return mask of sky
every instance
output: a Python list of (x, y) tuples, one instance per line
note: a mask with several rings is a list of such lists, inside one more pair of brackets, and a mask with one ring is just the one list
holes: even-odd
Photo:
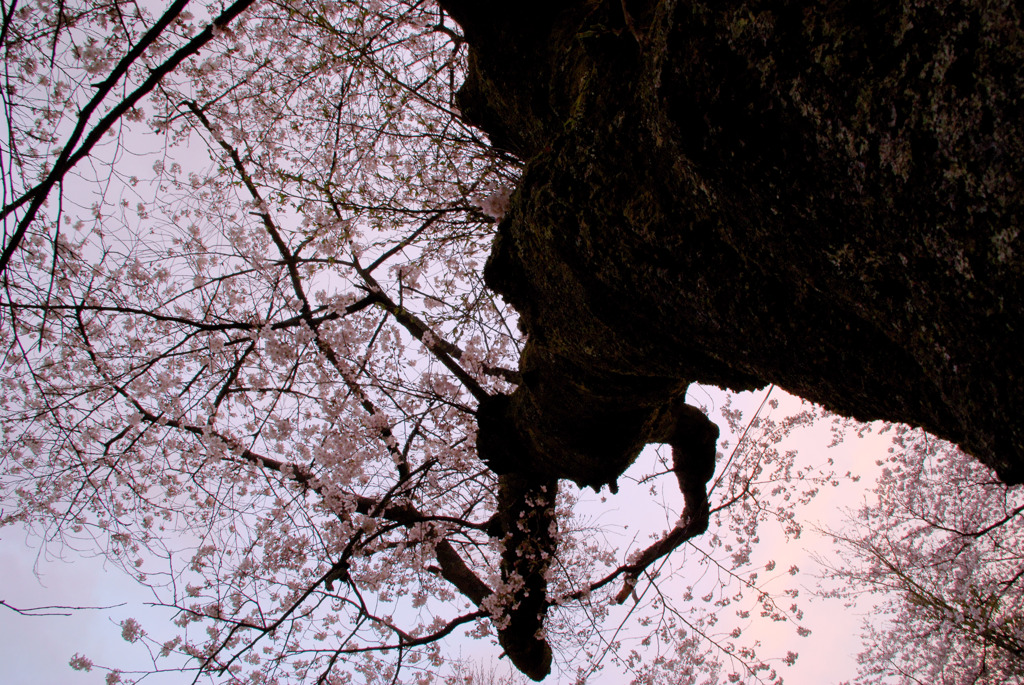
[[(811, 629), (811, 636), (794, 639), (793, 627), (764, 621), (736, 622), (763, 644), (760, 656), (784, 656), (789, 649), (801, 654), (792, 668), (775, 662), (786, 682), (795, 685), (824, 685), (855, 681), (857, 671), (856, 654), (863, 649), (860, 633), (863, 620), (870, 619), (873, 603), (870, 598), (861, 598), (856, 606), (847, 608), (841, 600), (812, 597), (820, 576), (829, 574), (814, 558), (819, 555), (827, 559), (834, 549), (831, 539), (818, 529), (839, 528), (853, 511), (871, 500), (869, 494), (878, 470), (875, 461), (884, 457), (890, 444), (888, 436), (868, 433), (861, 439), (849, 433), (841, 444), (831, 447), (832, 435), (827, 422), (820, 422), (811, 428), (796, 432), (779, 445), (780, 451), (794, 449), (802, 451), (802, 462), (814, 463), (834, 459), (836, 472), (842, 474), (848, 470), (860, 480), (839, 478), (837, 487), (827, 488), (800, 512), (805, 531), (799, 539), (786, 540), (777, 526), (763, 525), (759, 528), (760, 540), (745, 571), (758, 571), (770, 590), (775, 583), (785, 586), (792, 580), (786, 571), (795, 564), (802, 572), (794, 579), (801, 592), (798, 602), (805, 615), (803, 625)], [(614, 518), (616, 510), (639, 521), (652, 514), (641, 513), (647, 491), (643, 488), (632, 490), (623, 478), (620, 482), (620, 495), (608, 498), (608, 518)], [(776, 419), (799, 411), (801, 400), (776, 389), (771, 396), (780, 400), (780, 407), (772, 412)], [(744, 418), (749, 418), (764, 396), (764, 390), (734, 396), (734, 405), (744, 409)], [(628, 683), (629, 679), (609, 667), (593, 683)], [(706, 402), (712, 410), (724, 401), (725, 393), (713, 390)], [(774, 573), (764, 572), (769, 561), (775, 561)], [(723, 623), (729, 620), (731, 611), (722, 611)], [(567, 685), (572, 681), (564, 678), (558, 685)]]
[[(151, 634), (173, 617), (169, 610), (153, 607), (154, 595), (102, 559), (67, 551), (64, 559), (39, 555), (39, 541), (14, 528), (0, 529), (0, 577), (3, 601), (21, 609), (53, 605), (113, 607), (107, 609), (74, 611), (50, 610), (51, 614), (71, 615), (23, 616), (0, 606), (0, 680), (6, 685), (88, 685), (105, 682), (105, 672), (96, 667), (90, 673), (72, 671), (67, 663), (78, 652), (96, 662), (126, 669), (145, 668), (149, 660), (142, 644), (130, 644), (121, 638), (120, 622), (129, 617), (137, 618)], [(784, 654), (789, 648), (801, 654), (793, 668), (781, 668), (787, 683), (825, 685), (854, 679), (856, 672), (855, 654), (860, 650), (859, 628), (871, 606), (848, 609), (836, 600), (807, 601), (820, 569), (812, 558), (814, 552), (827, 557), (832, 543), (808, 527), (800, 540), (786, 541), (766, 528), (751, 560), (751, 569), (774, 559), (782, 583), (789, 579), (782, 570), (796, 564), (804, 573), (797, 579), (805, 588), (800, 600), (811, 635), (794, 642), (792, 629), (754, 623), (750, 628), (765, 647), (764, 654)], [(874, 462), (888, 445), (884, 435), (850, 440), (834, 448), (827, 447), (832, 438), (825, 425), (792, 437), (785, 448), (805, 450), (808, 456), (834, 457), (841, 473), (848, 468), (871, 475)], [(616, 526), (631, 521), (635, 532), (649, 522), (651, 529), (664, 529), (664, 515), (645, 487), (632, 487), (624, 478), (619, 495), (594, 498), (583, 505)], [(808, 522), (822, 527), (841, 526), (846, 510), (862, 505), (873, 478), (867, 477), (856, 483), (846, 481), (814, 500), (804, 513)], [(500, 651), (462, 638), (450, 641), (448, 650), (490, 662)], [(631, 679), (609, 659), (603, 660), (603, 670), (587, 682), (617, 685)], [(182, 682), (180, 672), (148, 677), (144, 682), (158, 685)], [(782, 400), (780, 415), (795, 409), (800, 401), (775, 391)], [(764, 393), (747, 393), (738, 401), (748, 408), (757, 406)], [(572, 683), (570, 674), (554, 674), (544, 682), (555, 685)]]
[[(104, 682), (105, 674), (96, 669), (88, 673), (71, 670), (68, 661), (77, 653), (86, 655), (95, 662), (116, 664), (124, 667), (145, 666), (144, 652), (122, 640), (119, 621), (142, 614), (171, 618), (170, 612), (146, 606), (153, 601), (152, 593), (100, 558), (67, 551), (64, 559), (38, 557), (39, 540), (27, 537), (24, 530), (3, 527), (0, 531), (0, 599), (19, 609), (50, 606), (91, 606), (112, 608), (95, 610), (49, 609), (46, 616), (23, 616), (6, 607), (0, 607), (0, 680), (6, 685), (87, 685)], [(181, 674), (171, 677), (146, 679), (147, 684), (181, 682)]]

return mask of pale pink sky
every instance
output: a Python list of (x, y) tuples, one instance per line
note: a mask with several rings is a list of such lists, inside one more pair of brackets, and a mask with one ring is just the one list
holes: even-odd
[[(129, 668), (147, 666), (146, 651), (122, 640), (118, 622), (128, 617), (138, 618), (151, 633), (171, 617), (170, 611), (144, 606), (154, 600), (151, 593), (99, 558), (86, 558), (69, 551), (64, 561), (36, 559), (37, 550), (27, 546), (24, 532), (10, 528), (0, 530), (0, 599), (20, 608), (48, 605), (112, 605), (124, 602), (128, 605), (110, 610), (75, 612), (73, 616), (25, 617), (0, 606), (0, 681), (7, 685), (88, 685), (104, 683), (104, 672), (96, 669), (89, 673), (71, 671), (67, 661), (78, 651), (96, 662)], [(801, 654), (794, 668), (780, 668), (788, 684), (826, 685), (856, 678), (855, 653), (860, 650), (859, 628), (863, 615), (835, 601), (808, 601), (817, 567), (810, 557), (812, 551), (828, 556), (832, 545), (807, 527), (802, 539), (786, 543), (766, 527), (750, 565), (753, 569), (773, 558), (782, 574), (793, 563), (807, 573), (798, 579), (807, 587), (800, 600), (813, 635), (794, 641), (791, 629), (778, 629), (768, 625), (752, 628), (764, 645), (764, 654), (784, 655), (789, 648)], [(823, 425), (793, 439), (786, 447), (804, 451), (805, 456), (835, 459), (840, 474), (848, 469), (871, 475), (874, 463), (889, 445), (884, 435), (861, 440), (851, 438), (838, 448), (826, 448), (831, 438)], [(845, 483), (820, 495), (806, 511), (807, 518), (823, 526), (841, 526), (844, 508), (855, 508), (864, 501), (873, 479), (865, 476), (859, 484)], [(653, 505), (645, 489), (633, 493), (624, 481), (621, 493), (595, 509), (609, 522), (621, 523), (634, 516), (633, 530), (639, 532), (644, 520), (653, 528), (665, 527), (664, 514), (644, 514), (644, 505)], [(451, 651), (489, 660), (499, 652), (469, 641), (452, 640)], [(616, 685), (630, 682), (625, 674), (606, 662), (605, 669), (589, 682)], [(147, 685), (182, 683), (182, 673), (172, 673), (146, 678)], [(799, 402), (776, 391), (772, 394), (784, 402), (774, 414), (782, 416)], [(764, 393), (750, 393), (740, 401), (752, 413)], [(545, 682), (551, 685), (570, 685), (572, 678), (554, 674)]]

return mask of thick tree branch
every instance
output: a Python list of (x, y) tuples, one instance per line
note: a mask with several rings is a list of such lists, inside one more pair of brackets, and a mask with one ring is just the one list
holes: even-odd
[(199, 50), (214, 37), (215, 29), (223, 28), (252, 5), (255, 0), (238, 0), (219, 15), (190, 41), (173, 53), (169, 59), (151, 71), (148, 78), (98, 122), (79, 147), (75, 148), (84, 132), (88, 119), (135, 59), (153, 43), (166, 26), (178, 16), (189, 0), (177, 0), (140, 42), (118, 65), (80, 115), (79, 121), (49, 173), (40, 183), (4, 208), (0, 218), (5, 218), (28, 201), (29, 205), (0, 254), (0, 276), (4, 271), (53, 187), (62, 180), (67, 172), (91, 153), (92, 149), (122, 116), (131, 109), (184, 60)]

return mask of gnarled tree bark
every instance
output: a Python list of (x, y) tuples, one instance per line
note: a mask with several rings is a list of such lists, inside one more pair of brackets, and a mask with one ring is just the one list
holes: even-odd
[[(564, 477), (588, 486), (612, 485), (646, 442), (661, 441), (667, 417), (678, 417), (678, 437), (712, 435), (705, 418), (678, 409), (691, 381), (744, 390), (773, 383), (849, 417), (907, 422), (956, 442), (1011, 483), (1024, 482), (1024, 431), (1021, 383), (1024, 361), (1022, 206), (1024, 43), (1018, 4), (1003, 0), (789, 2), (784, 0), (729, 0), (711, 3), (680, 0), (440, 0), (462, 27), (471, 47), (467, 80), (459, 95), (463, 116), (525, 162), (524, 174), (500, 229), (485, 275), (489, 284), (517, 309), (528, 340), (520, 364), (523, 381), (513, 395), (484, 402), (480, 414), (480, 455), (498, 472), (545, 482)], [(688, 504), (700, 505), (706, 464), (676, 460)]]
[[(525, 173), (500, 230), (487, 272), (488, 282), (519, 311), (529, 342), (520, 364), (525, 382), (507, 408), (517, 431), (540, 443), (561, 426), (584, 442), (596, 416), (624, 412), (637, 434), (645, 421), (632, 413), (662, 405), (695, 380), (744, 389), (772, 383), (852, 417), (907, 422), (954, 441), (1013, 483), (1024, 481), (1021, 375), (1024, 319), (1021, 308), (1024, 36), (1016, 3), (951, 0), (936, 3), (852, 1), (812, 4), (767, 0), (706, 3), (665, 0), (611, 0), (477, 3), (470, 0), (442, 0), (471, 43), (470, 71), (460, 96), (464, 116), (525, 161)], [(581, 473), (542, 448), (532, 458), (538, 471)], [(592, 468), (607, 482), (621, 465), (606, 466), (608, 455), (594, 452)]]

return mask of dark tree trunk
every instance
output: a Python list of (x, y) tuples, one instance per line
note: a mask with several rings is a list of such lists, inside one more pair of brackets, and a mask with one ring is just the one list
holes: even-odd
[[(647, 442), (670, 442), (690, 521), (675, 537), (699, 533), (706, 524), (705, 482), (713, 471), (716, 427), (681, 400), (691, 381), (747, 390), (772, 383), (848, 416), (910, 423), (958, 443), (1010, 483), (1024, 482), (1024, 409), (1020, 385), (1024, 369), (1022, 199), (1024, 42), (1017, 3), (995, 0), (786, 2), (781, 0), (700, 2), (680, 0), (440, 0), (462, 27), (471, 48), (467, 80), (459, 94), (464, 117), (526, 163), (485, 272), (488, 284), (517, 309), (528, 340), (520, 364), (523, 382), (511, 396), (493, 398), (479, 407), (480, 456), (502, 476), (504, 499), (550, 502), (554, 482), (561, 477), (598, 488), (615, 482)], [(500, 640), (519, 668), (538, 680), (550, 669), (550, 649), (537, 632), (547, 608), (542, 568), (518, 563), (515, 550), (554, 551), (542, 514), (523, 505), (523, 526), (508, 520), (503, 576), (526, 584)]]
[(460, 95), (464, 116), (526, 162), (525, 173), (486, 270), (489, 283), (517, 309), (530, 340), (520, 365), (525, 381), (505, 408), (506, 430), (520, 434), (528, 470), (592, 485), (615, 481), (660, 408), (696, 381), (739, 389), (775, 384), (847, 416), (907, 422), (958, 443), (1013, 484), (1024, 480), (1021, 376), (1024, 345), (1021, 288), (1024, 247), (1021, 239), (1024, 42), (1016, 2), (714, 2), (615, 0), (520, 2), (443, 1), (471, 44), (470, 73)]

